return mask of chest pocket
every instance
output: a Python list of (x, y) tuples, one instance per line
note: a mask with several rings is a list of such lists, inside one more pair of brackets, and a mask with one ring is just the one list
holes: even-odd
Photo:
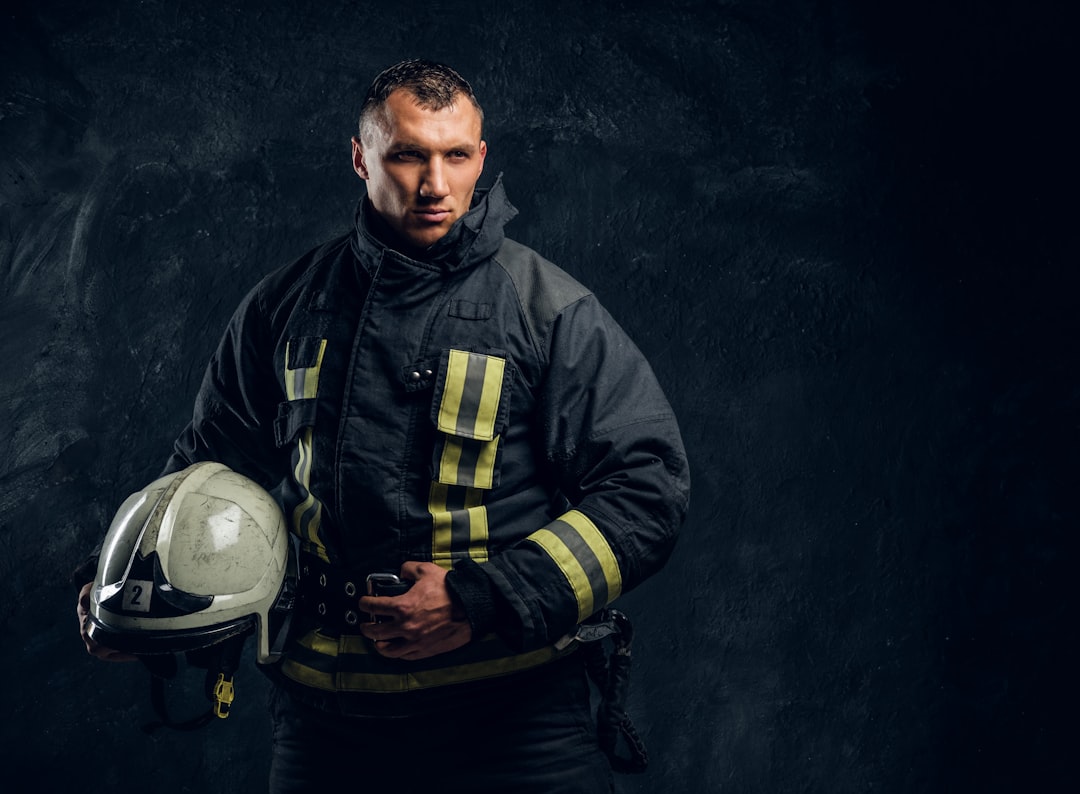
[(510, 396), (513, 379), (513, 366), (504, 358), (493, 355), (450, 349), (442, 352), (432, 403), (431, 419), (437, 431), (432, 464), (436, 483), (482, 489), (491, 489), (498, 485), (501, 454), (500, 441), (508, 420)]

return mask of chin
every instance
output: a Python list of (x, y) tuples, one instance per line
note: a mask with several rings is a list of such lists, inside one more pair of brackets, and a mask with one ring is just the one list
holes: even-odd
[(430, 247), (443, 238), (449, 230), (449, 228), (441, 228), (426, 230), (422, 233), (418, 234), (409, 235), (407, 239), (410, 244), (416, 248), (423, 249)]

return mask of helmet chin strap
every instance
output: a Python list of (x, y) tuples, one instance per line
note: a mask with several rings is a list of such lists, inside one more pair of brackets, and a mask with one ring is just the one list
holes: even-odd
[(185, 720), (177, 720), (170, 715), (165, 698), (165, 682), (175, 677), (178, 669), (176, 654), (144, 656), (139, 657), (151, 673), (150, 681), (151, 701), (159, 720), (142, 725), (143, 732), (152, 733), (162, 727), (185, 731), (203, 728), (215, 718), (228, 718), (233, 700), (233, 675), (239, 666), (247, 634), (242, 634), (208, 647), (186, 652), (185, 656), (189, 665), (206, 669), (204, 692), (212, 705), (207, 711)]

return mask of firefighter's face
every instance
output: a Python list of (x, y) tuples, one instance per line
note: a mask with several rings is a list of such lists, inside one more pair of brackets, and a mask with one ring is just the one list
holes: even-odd
[(486, 144), (481, 138), (482, 117), (467, 97), (461, 96), (453, 106), (436, 111), (421, 108), (411, 94), (399, 88), (388, 97), (381, 112), (365, 126), (362, 139), (352, 138), (354, 171), (367, 182), (367, 193), (373, 207), (407, 246), (415, 250), (425, 249), (443, 237), (455, 221), (467, 212), (486, 156)]

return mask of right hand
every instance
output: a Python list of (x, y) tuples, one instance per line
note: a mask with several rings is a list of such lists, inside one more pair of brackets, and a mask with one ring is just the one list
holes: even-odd
[(77, 610), (81, 636), (88, 653), (99, 659), (116, 662), (137, 661), (138, 657), (130, 654), (114, 650), (101, 645), (93, 640), (87, 633), (87, 626), (89, 621), (90, 607), (90, 596), (93, 586), (93, 582), (89, 582), (82, 587), (78, 597)]

